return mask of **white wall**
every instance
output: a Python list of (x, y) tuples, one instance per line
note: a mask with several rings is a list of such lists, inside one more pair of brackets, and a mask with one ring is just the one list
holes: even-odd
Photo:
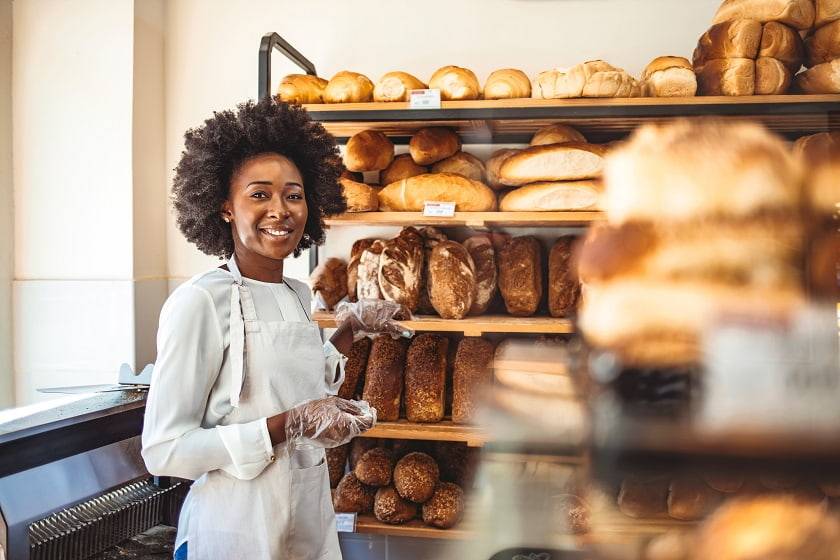
[(12, 300), (11, 291), (13, 272), (13, 226), (14, 216), (13, 205), (12, 160), (12, 94), (11, 90), (12, 72), (12, 0), (0, 0), (0, 409), (10, 406), (14, 403), (14, 391), (12, 329)]

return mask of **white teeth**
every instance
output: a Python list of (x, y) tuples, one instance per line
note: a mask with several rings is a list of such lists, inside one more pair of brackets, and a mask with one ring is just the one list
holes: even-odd
[(262, 229), (262, 231), (270, 235), (275, 236), (279, 236), (283, 237), (288, 236), (290, 232), (286, 230), (268, 229)]

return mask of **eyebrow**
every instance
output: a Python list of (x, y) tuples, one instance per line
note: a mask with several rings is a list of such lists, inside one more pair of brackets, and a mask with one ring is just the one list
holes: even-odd
[[(269, 186), (273, 185), (273, 181), (263, 180), (258, 180), (250, 182), (246, 185), (246, 188), (255, 185), (264, 185)], [(292, 181), (290, 181), (285, 184), (285, 186), (296, 186), (302, 188), (304, 187), (300, 183)]]

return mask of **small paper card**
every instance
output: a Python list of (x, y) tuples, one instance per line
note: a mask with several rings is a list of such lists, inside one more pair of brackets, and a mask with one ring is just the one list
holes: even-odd
[(426, 217), (454, 217), (456, 204), (455, 202), (438, 202), (426, 201), (424, 204), (424, 210), (423, 215)]
[(419, 89), (419, 90), (410, 90), (409, 109), (440, 109), (441, 107), (440, 89)]
[(357, 513), (335, 513), (336, 523), (337, 532), (355, 532), (356, 528), (356, 523)]

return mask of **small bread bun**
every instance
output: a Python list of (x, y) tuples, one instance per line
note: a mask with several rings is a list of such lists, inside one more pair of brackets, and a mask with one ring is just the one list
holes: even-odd
[(374, 101), (383, 102), (409, 101), (410, 91), (417, 89), (426, 89), (427, 85), (412, 75), (404, 72), (396, 71), (387, 73), (380, 78), (375, 87), (373, 93)]
[(323, 103), (323, 92), (328, 82), (325, 80), (316, 76), (301, 74), (291, 74), (284, 77), (281, 81), (278, 91), (278, 95), (283, 102), (297, 104), (314, 104)]
[(541, 128), (536, 131), (530, 142), (531, 146), (545, 145), (550, 144), (579, 143), (586, 143), (587, 141), (583, 134), (570, 126), (562, 124), (553, 124)]
[(350, 171), (356, 172), (375, 171), (387, 168), (394, 159), (394, 145), (383, 133), (373, 130), (364, 130), (351, 137), (347, 143), (344, 159), (345, 166)]
[(380, 184), (384, 186), (410, 177), (428, 173), (429, 171), (427, 167), (417, 165), (413, 160), (410, 154), (401, 154), (396, 156), (389, 166), (380, 172)]
[(359, 481), (366, 485), (380, 487), (390, 484), (394, 461), (390, 451), (382, 447), (376, 447), (369, 450), (360, 458), (353, 471)]
[(519, 69), (501, 69), (493, 72), (489, 75), (485, 83), (484, 90), (484, 99), (501, 99), (524, 98), (530, 98), (531, 94), (531, 84), (527, 75)]
[(360, 482), (354, 473), (351, 472), (344, 475), (336, 489), (334, 501), (334, 508), (336, 512), (357, 513), (362, 513), (369, 512), (373, 509), (374, 501), (375, 489)]
[(437, 464), (431, 456), (420, 452), (413, 452), (406, 455), (396, 463), (393, 476), (395, 488), (401, 497), (417, 503), (423, 503), (431, 498), (439, 481), (439, 469)]
[(417, 505), (413, 502), (403, 499), (392, 486), (379, 488), (376, 493), (374, 504), (374, 514), (376, 519), (384, 523), (393, 524), (399, 524), (407, 522), (413, 519), (417, 516)]
[(431, 171), (434, 173), (453, 173), (458, 174), (473, 180), (483, 182), (485, 179), (485, 168), (483, 163), (475, 156), (466, 152), (460, 151), (449, 157), (434, 164)]
[(325, 103), (339, 103), (368, 102), (372, 100), (374, 86), (370, 79), (363, 75), (358, 73), (347, 71), (341, 71), (334, 75), (324, 89), (323, 98)]
[(438, 484), (429, 500), (422, 505), (423, 521), (427, 524), (438, 528), (445, 529), (453, 527), (462, 519), (464, 511), (464, 491), (455, 483), (444, 482)]
[(409, 151), (414, 162), (419, 165), (430, 165), (453, 155), (461, 149), (461, 143), (457, 133), (450, 128), (444, 127), (429, 127), (418, 130), (411, 138), (409, 144)]
[(468, 69), (450, 65), (451, 66), (445, 66), (435, 71), (429, 81), (429, 88), (434, 89), (440, 89), (441, 93), (441, 99), (446, 101), (453, 100), (472, 100), (479, 99), (481, 95), (480, 86), (477, 77), (472, 71)]

